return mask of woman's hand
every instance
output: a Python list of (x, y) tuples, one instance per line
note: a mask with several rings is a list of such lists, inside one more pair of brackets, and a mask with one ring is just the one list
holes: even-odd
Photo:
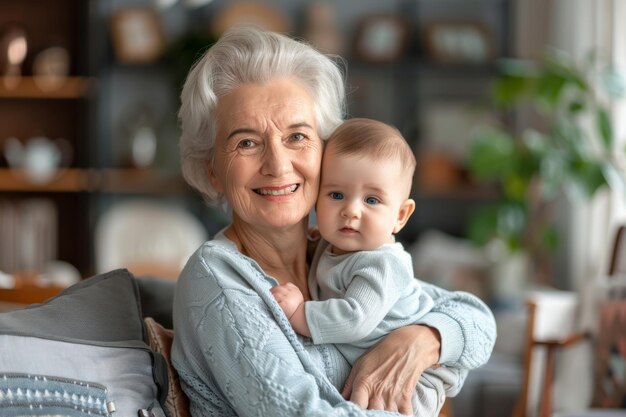
[(419, 378), (424, 370), (438, 363), (441, 340), (437, 330), (426, 326), (414, 325), (394, 330), (373, 347), (356, 361), (342, 391), (343, 396), (363, 408), (376, 409), (398, 412), (409, 415), (413, 415), (411, 399)]

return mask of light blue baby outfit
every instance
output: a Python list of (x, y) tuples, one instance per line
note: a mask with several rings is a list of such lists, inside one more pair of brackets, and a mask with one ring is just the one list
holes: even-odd
[(309, 289), (314, 300), (304, 303), (307, 322), (314, 343), (334, 343), (352, 365), (364, 352), (392, 330), (419, 322), (422, 317), (433, 308), (433, 299), (422, 291), (418, 280), (414, 278), (411, 256), (405, 251), (400, 243), (385, 244), (374, 250), (360, 251), (339, 255), (332, 253), (332, 245), (322, 239), (314, 256), (310, 272)]

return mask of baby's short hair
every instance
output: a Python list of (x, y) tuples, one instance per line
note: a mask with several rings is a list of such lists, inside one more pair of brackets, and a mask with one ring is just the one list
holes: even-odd
[(398, 161), (403, 168), (402, 172), (407, 176), (409, 187), (410, 187), (416, 166), (416, 160), (412, 150), (399, 130), (387, 124), (376, 120), (364, 118), (353, 118), (345, 121), (331, 134), (326, 143), (327, 149), (332, 147), (336, 155), (371, 157), (375, 159), (388, 159)]

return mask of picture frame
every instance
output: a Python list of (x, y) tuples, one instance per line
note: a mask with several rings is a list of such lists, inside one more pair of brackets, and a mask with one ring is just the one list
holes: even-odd
[(421, 127), (421, 135), (420, 146), (426, 151), (445, 154), (458, 165), (462, 166), (466, 165), (471, 151), (472, 139), (476, 133), (487, 126), (497, 126), (500, 122), (495, 111), (477, 101), (462, 99), (447, 98), (445, 99), (433, 100), (421, 108), (418, 114)]
[(165, 41), (159, 17), (153, 9), (146, 7), (131, 7), (119, 9), (114, 12), (111, 18), (111, 32), (113, 48), (116, 58), (119, 62), (133, 64), (141, 64), (154, 62), (160, 57), (165, 48)]
[(446, 63), (485, 63), (493, 60), (495, 53), (495, 44), (493, 32), (485, 25), (479, 22), (469, 21), (428, 22), (423, 28), (421, 35), (424, 50), (427, 56), (435, 62)]
[(406, 20), (396, 15), (388, 14), (375, 14), (366, 16), (358, 23), (355, 37), (353, 53), (358, 59), (369, 62), (389, 63), (397, 60), (404, 56), (407, 50), (410, 38), (411, 26)]

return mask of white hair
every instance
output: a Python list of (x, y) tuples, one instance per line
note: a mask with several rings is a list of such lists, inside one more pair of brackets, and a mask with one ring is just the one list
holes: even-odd
[(218, 99), (245, 83), (266, 83), (278, 77), (289, 77), (299, 80), (313, 98), (319, 138), (326, 139), (342, 121), (345, 113), (345, 85), (339, 59), (333, 60), (307, 44), (279, 34), (248, 26), (239, 26), (228, 30), (194, 65), (188, 75), (181, 94), (182, 103), (178, 114), (182, 129), (180, 148), (182, 171), (185, 180), (202, 194), (207, 201), (215, 203), (220, 202), (221, 198), (209, 181), (208, 168), (212, 161), (216, 135), (216, 110)]

